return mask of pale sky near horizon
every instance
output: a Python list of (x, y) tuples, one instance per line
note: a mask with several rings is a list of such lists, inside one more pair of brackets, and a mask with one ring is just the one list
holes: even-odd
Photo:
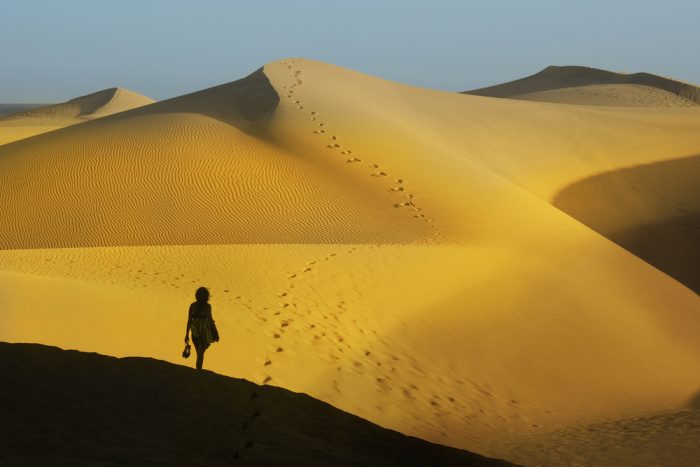
[(472, 89), (524, 77), (550, 65), (584, 65), (616, 71), (645, 71), (700, 84), (700, 62), (696, 56), (700, 40), (700, 0), (621, 0), (484, 0), (384, 1), (262, 0), (257, 2), (226, 0), (122, 0), (115, 2), (92, 0), (1, 0), (0, 9), (0, 102), (58, 102), (113, 86), (124, 87), (160, 100), (239, 79), (266, 63), (286, 57), (301, 57), (321, 60), (399, 82), (449, 91)]

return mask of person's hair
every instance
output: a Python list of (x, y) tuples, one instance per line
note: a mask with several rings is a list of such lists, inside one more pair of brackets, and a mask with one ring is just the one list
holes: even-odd
[(198, 303), (199, 302), (207, 302), (210, 296), (209, 290), (205, 287), (200, 287), (196, 290), (195, 295), (195, 297)]

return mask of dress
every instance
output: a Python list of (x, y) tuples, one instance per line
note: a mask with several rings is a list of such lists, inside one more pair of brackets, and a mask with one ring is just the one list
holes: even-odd
[(195, 347), (207, 349), (214, 340), (212, 329), (211, 307), (209, 303), (194, 302), (190, 306), (189, 315), (192, 338)]

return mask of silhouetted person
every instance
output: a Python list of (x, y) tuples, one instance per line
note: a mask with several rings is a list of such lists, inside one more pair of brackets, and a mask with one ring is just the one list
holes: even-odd
[(202, 369), (204, 354), (206, 350), (212, 342), (218, 342), (219, 338), (218, 333), (212, 315), (211, 306), (208, 302), (210, 294), (206, 287), (201, 287), (196, 290), (195, 295), (196, 301), (191, 304), (189, 308), (188, 318), (186, 332), (185, 343), (189, 343), (189, 335), (191, 330), (192, 339), (197, 355), (196, 367), (198, 370)]

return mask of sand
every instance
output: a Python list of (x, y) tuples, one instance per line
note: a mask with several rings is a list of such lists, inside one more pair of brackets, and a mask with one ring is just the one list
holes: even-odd
[(13, 383), (0, 393), (0, 400), (6, 408), (11, 403), (13, 410), (5, 412), (0, 437), (0, 464), (5, 465), (235, 465), (288, 466), (314, 465), (337, 466), (504, 466), (512, 464), (433, 444), (384, 429), (304, 395), (273, 387), (265, 387), (208, 372), (199, 375), (193, 370), (146, 358), (119, 359), (31, 344), (0, 344), (0, 372)]
[[(30, 105), (8, 104), (10, 113), (6, 114), (0, 113), (0, 145), (27, 138), (36, 135), (127, 110), (152, 103), (152, 99), (123, 88), (111, 88), (75, 98), (63, 103), (58, 104), (37, 106)], [(18, 109), (18, 105), (24, 107)]]
[(621, 226), (641, 231), (649, 219), (660, 222), (677, 218), (679, 207), (696, 210), (700, 199), (693, 191), (660, 188), (685, 175), (672, 168), (640, 198), (634, 184), (621, 186), (611, 229), (576, 213), (578, 186), (586, 180), (641, 165), (670, 163), (700, 153), (700, 106), (660, 108), (575, 106), (447, 93), (401, 85), (312, 60), (289, 59), (269, 64), (244, 80), (116, 114), (0, 147), (0, 204), (6, 206), (0, 238), (0, 341), (43, 343), (118, 356), (143, 355), (179, 363), (187, 308), (198, 285), (211, 287), (213, 310), (222, 338), (207, 355), (204, 366), (219, 373), (305, 393), (382, 426), (434, 442), (527, 464), (545, 462), (548, 454), (525, 445), (547, 434), (610, 420), (631, 419), (682, 408), (700, 389), (700, 300), (678, 279), (627, 250), (613, 231)]

